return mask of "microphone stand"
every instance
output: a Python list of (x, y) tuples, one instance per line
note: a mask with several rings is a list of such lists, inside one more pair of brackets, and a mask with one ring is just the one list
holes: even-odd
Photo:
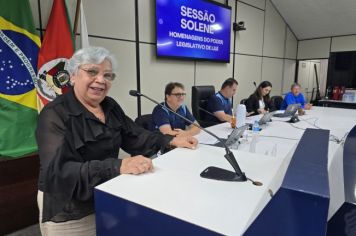
[[(242, 172), (232, 152), (226, 145), (218, 136), (206, 129), (195, 123), (191, 121), (185, 117), (177, 113), (168, 107), (164, 106), (158, 102), (151, 98), (134, 90), (130, 90), (129, 93), (132, 96), (140, 96), (144, 97), (154, 103), (168, 110), (189, 123), (197, 127), (215, 138), (222, 143), (225, 149), (226, 153), (224, 156), (225, 158), (230, 164), (233, 168), (235, 172), (216, 167), (211, 166), (206, 168), (200, 175), (201, 177), (211, 179), (217, 180), (228, 181), (242, 182), (247, 181), (247, 179), (244, 172)], [(255, 182), (251, 180), (253, 183)]]
[(216, 117), (214, 114), (204, 109), (199, 106), (198, 105), (198, 109), (214, 117)]

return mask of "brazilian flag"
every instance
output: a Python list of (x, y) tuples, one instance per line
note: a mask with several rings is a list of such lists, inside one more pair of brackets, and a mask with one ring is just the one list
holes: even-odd
[(34, 84), (36, 81), (38, 55), (40, 44), (40, 40), (36, 32), (34, 25), (33, 18), (28, 0), (0, 0), (0, 157), (17, 158), (37, 151), (37, 145), (35, 139), (35, 131), (37, 119), (37, 97)]

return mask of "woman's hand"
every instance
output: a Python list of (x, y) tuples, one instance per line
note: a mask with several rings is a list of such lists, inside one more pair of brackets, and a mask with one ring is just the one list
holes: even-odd
[(263, 108), (261, 108), (257, 110), (259, 114), (264, 114), (268, 112)]
[(122, 161), (120, 169), (120, 174), (132, 174), (136, 175), (144, 173), (149, 171), (153, 171), (153, 167), (152, 160), (141, 155), (132, 157), (122, 159)]
[(192, 149), (196, 149), (198, 143), (197, 139), (191, 136), (186, 136), (182, 137), (178, 136), (178, 137), (173, 138), (170, 143), (171, 146), (187, 148)]

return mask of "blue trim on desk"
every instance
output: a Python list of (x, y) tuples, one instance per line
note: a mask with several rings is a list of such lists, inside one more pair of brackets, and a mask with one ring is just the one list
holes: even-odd
[(356, 204), (355, 188), (356, 186), (356, 126), (354, 126), (345, 140), (343, 157), (344, 171), (344, 177), (345, 197), (345, 201), (347, 202)]
[(98, 236), (115, 236), (120, 235), (131, 236), (139, 236), (143, 235), (148, 236), (152, 235), (153, 236), (164, 235), (175, 236), (192, 235), (196, 236), (203, 235), (220, 235), (220, 234), (190, 223), (181, 220), (138, 204), (129, 201), (102, 191), (95, 189), (96, 226), (96, 232)]
[(328, 230), (327, 235), (331, 236), (335, 235), (339, 236), (348, 235), (356, 235), (356, 198), (355, 194), (356, 184), (356, 126), (354, 126), (345, 140), (343, 156), (344, 187), (345, 201), (328, 223)]
[(280, 188), (255, 220), (246, 231), (243, 235), (272, 235), (276, 236), (281, 235), (297, 235), (325, 235), (329, 204), (329, 190), (327, 164), (328, 160), (329, 130), (313, 129), (307, 129), (304, 133), (298, 145), (290, 163)]

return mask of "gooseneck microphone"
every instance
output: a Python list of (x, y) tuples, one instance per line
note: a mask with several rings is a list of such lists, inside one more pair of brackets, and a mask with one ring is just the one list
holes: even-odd
[[(139, 96), (144, 97), (154, 103), (168, 110), (189, 123), (197, 127), (215, 138), (223, 144), (226, 152), (224, 156), (233, 168), (235, 172), (230, 171), (220, 168), (211, 166), (206, 168), (200, 175), (201, 177), (206, 178), (217, 180), (228, 181), (240, 181), (238, 182), (246, 181), (247, 179), (244, 172), (242, 172), (233, 154), (230, 149), (226, 146), (225, 142), (221, 140), (218, 136), (208, 130), (193, 122), (181, 115), (151, 98), (135, 90), (130, 90), (129, 93), (132, 96), (138, 97)], [(254, 185), (259, 185), (259, 182), (256, 182), (249, 179)]]
[(214, 117), (216, 117), (214, 114), (204, 109), (199, 106), (198, 105), (198, 109)]
[(253, 81), (253, 83), (255, 87), (256, 89), (257, 87), (257, 85), (255, 81)]

